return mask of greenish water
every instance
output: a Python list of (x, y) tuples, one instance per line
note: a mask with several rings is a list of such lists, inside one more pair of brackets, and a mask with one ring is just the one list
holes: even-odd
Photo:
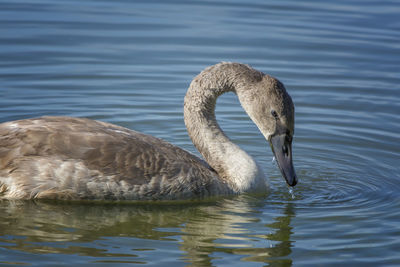
[(398, 18), (400, 7), (398, 1), (337, 1), (333, 3), (314, 1), (246, 1), (226, 0), (217, 2), (199, 1), (0, 1), (0, 122), (45, 115), (67, 115), (102, 120), (157, 136), (197, 154), (186, 133), (182, 112), (183, 98), (191, 79), (207, 66), (223, 61), (235, 61), (249, 64), (280, 79), (286, 86), (296, 106), (296, 128), (294, 140), (294, 164), (300, 181), (291, 195), (272, 160), (272, 154), (268, 144), (247, 117), (233, 94), (224, 95), (218, 100), (217, 117), (226, 134), (255, 158), (270, 178), (271, 190), (267, 195), (212, 199), (207, 201), (164, 203), (129, 203), (0, 201), (0, 265), (23, 265), (34, 266), (109, 265), (239, 266), (400, 266), (400, 248), (400, 24)]

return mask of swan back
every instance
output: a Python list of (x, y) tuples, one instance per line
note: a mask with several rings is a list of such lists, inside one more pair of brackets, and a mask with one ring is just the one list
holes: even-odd
[(0, 198), (43, 198), (78, 199), (178, 199), (228, 193), (216, 174), (206, 163), (188, 152), (160, 139), (121, 127), (107, 123), (81, 118), (57, 117), (44, 117), (0, 124)]

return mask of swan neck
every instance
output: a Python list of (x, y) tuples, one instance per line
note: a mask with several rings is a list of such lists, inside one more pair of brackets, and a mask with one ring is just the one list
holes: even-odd
[(217, 123), (215, 115), (215, 109), (217, 98), (224, 93), (228, 92), (232, 92), (236, 93), (241, 88), (241, 84), (238, 80), (243, 82), (243, 66), (248, 67), (239, 63), (236, 69), (230, 65), (226, 66), (222, 63), (205, 70), (196, 77), (192, 82), (185, 97), (184, 106), (184, 119), (190, 137), (195, 146), (205, 159), (210, 166), (217, 172), (220, 179), (229, 184), (233, 191), (249, 191), (251, 187), (256, 187), (260, 176), (263, 176), (261, 171), (252, 157), (229, 139)]

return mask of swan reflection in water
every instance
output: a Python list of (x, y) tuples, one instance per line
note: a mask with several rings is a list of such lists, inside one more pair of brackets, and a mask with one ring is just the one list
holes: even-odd
[[(156, 138), (111, 124), (85, 119), (58, 117), (49, 117), (16, 121), (0, 124), (0, 200), (0, 226), (1, 246), (9, 251), (29, 252), (31, 256), (57, 253), (56, 258), (71, 255), (97, 257), (96, 261), (145, 263), (151, 257), (161, 262), (169, 251), (175, 256), (177, 246), (183, 253), (181, 260), (195, 264), (212, 265), (218, 254), (239, 254), (242, 260), (269, 262), (275, 257), (285, 257), (291, 253), (290, 222), (293, 212), (289, 205), (284, 213), (261, 212), (266, 207), (265, 202), (246, 195), (222, 199), (211, 199), (201, 202), (130, 203), (74, 202), (44, 202), (43, 199), (72, 200), (163, 200), (213, 197), (217, 195), (234, 195), (249, 192), (266, 194), (267, 187), (262, 170), (250, 156), (231, 141), (222, 131), (216, 121), (214, 109), (217, 97), (230, 90), (236, 93), (242, 106), (271, 145), (280, 170), (288, 185), (295, 186), (298, 180), (293, 167), (291, 145), (294, 132), (294, 105), (284, 86), (276, 79), (253, 69), (246, 65), (235, 63), (220, 63), (205, 70), (194, 79), (185, 97), (184, 110), (185, 123), (193, 143), (204, 157), (204, 161), (181, 149)], [(8, 252), (8, 260), (13, 255)], [(32, 199), (26, 201), (16, 199)]]
[[(183, 262), (208, 266), (215, 264), (214, 260), (223, 258), (223, 254), (237, 254), (242, 261), (269, 263), (275, 261), (291, 264), (291, 260), (287, 256), (291, 254), (291, 218), (295, 215), (289, 202), (282, 210), (277, 211), (276, 206), (267, 213), (263, 213), (261, 209), (269, 208), (262, 199), (243, 195), (234, 198), (213, 200), (209, 202), (184, 202), (166, 205), (142, 203), (137, 204), (87, 203), (57, 203), (38, 201), (14, 201), (4, 200), (0, 202), (0, 246), (8, 251), (20, 251), (46, 257), (50, 254), (64, 258), (68, 255), (79, 255), (79, 257), (90, 257), (89, 262), (95, 257), (95, 261), (146, 263), (157, 259), (160, 263), (171, 252), (175, 261), (177, 248), (182, 251), (181, 258)], [(13, 253), (8, 253), (7, 262), (12, 258)], [(22, 261), (16, 258), (16, 262)]]

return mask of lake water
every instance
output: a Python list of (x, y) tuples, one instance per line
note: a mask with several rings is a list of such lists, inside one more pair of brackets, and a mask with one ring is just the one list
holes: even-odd
[(93, 265), (117, 266), (131, 264), (161, 266), (331, 266), (400, 266), (400, 3), (394, 0), (289, 1), (234, 0), (214, 1), (124, 1), (99, 1), (1, 0), (0, 5), (0, 122), (46, 115), (63, 115), (92, 118), (117, 124), (162, 138), (197, 154), (185, 130), (182, 112), (183, 98), (191, 79), (207, 66), (223, 61), (233, 61), (245, 63), (281, 79), (293, 98), (296, 108), (296, 130), (294, 140), (294, 164), (300, 180), (291, 196), (273, 161), (269, 145), (249, 120), (233, 94), (224, 95), (218, 100), (217, 117), (226, 133), (256, 159), (270, 178), (271, 190), (267, 196), (246, 196), (166, 203), (84, 203), (0, 201), (0, 265), (54, 266)]

